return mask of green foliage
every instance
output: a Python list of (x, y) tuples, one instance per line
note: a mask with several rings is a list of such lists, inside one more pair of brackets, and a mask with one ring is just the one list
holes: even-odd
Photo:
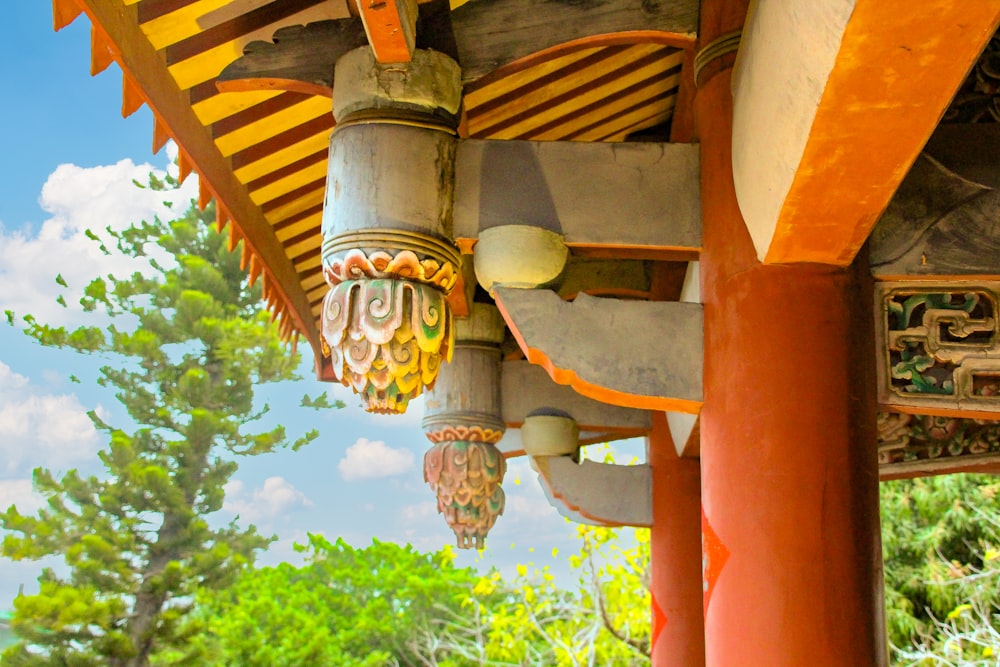
[(393, 664), (403, 665), (450, 664), (425, 662), (436, 658), (430, 644), (442, 617), (460, 613), (479, 576), (474, 570), (455, 568), (450, 547), (432, 554), (421, 554), (411, 547), (376, 541), (365, 549), (355, 549), (339, 538), (334, 544), (318, 535), (309, 535), (306, 564), (297, 568), (287, 563), (246, 572), (231, 589), (201, 592), (198, 618), (208, 632), (200, 638), (210, 665), (240, 665), (244, 667), (296, 667), (300, 665), (337, 665), (343, 667), (374, 667)]
[(302, 665), (336, 665), (345, 667), (418, 666), (428, 667), (573, 666), (629, 667), (649, 664), (649, 596), (645, 582), (648, 565), (648, 531), (638, 531), (635, 545), (625, 548), (619, 544), (619, 531), (603, 528), (581, 527), (581, 552), (570, 559), (581, 578), (578, 590), (561, 590), (550, 571), (521, 565), (512, 581), (495, 571), (483, 576), (470, 569), (455, 568), (450, 548), (426, 555), (411, 548), (377, 541), (365, 549), (355, 549), (341, 540), (333, 543), (311, 534), (304, 567), (285, 564), (248, 571), (229, 589), (201, 592), (195, 622), (205, 630), (195, 641), (208, 666), (287, 667)]
[[(61, 556), (70, 571), (67, 578), (45, 569), (39, 594), (16, 599), (13, 626), (23, 641), (4, 653), (5, 664), (146, 665), (152, 657), (170, 652), (183, 665), (196, 661), (201, 624), (188, 618), (197, 591), (227, 587), (271, 539), (231, 524), (216, 529), (205, 519), (223, 506), (223, 487), (236, 469), (233, 454), (259, 454), (287, 445), (298, 446), (316, 437), (312, 432), (290, 443), (282, 426), (254, 431), (248, 428), (268, 410), (254, 407), (254, 385), (293, 378), (298, 361), (285, 351), (260, 301), (259, 288), (249, 288), (236, 253), (227, 252), (224, 238), (210, 229), (211, 209), (200, 212), (191, 204), (177, 220), (144, 222), (118, 233), (107, 230), (121, 254), (138, 258), (152, 251), (173, 261), (151, 262), (154, 270), (125, 277), (97, 276), (86, 288), (80, 305), (104, 323), (67, 329), (24, 316), (25, 333), (43, 345), (99, 355), (106, 360), (98, 384), (113, 389), (131, 422), (113, 427), (91, 412), (92, 422), (109, 440), (100, 456), (104, 474), (84, 477), (73, 469), (58, 479), (48, 470), (34, 470), (34, 488), (48, 503), (34, 516), (23, 516), (13, 506), (0, 514), (0, 524), (7, 532), (1, 555), (16, 560)], [(150, 187), (165, 189), (172, 185), (151, 179)]]
[(895, 665), (953, 665), (996, 664), (995, 654), (1000, 655), (1000, 624), (997, 620), (1000, 607), (1000, 517), (995, 506), (1000, 484), (995, 478), (975, 475), (950, 475), (884, 483), (881, 488), (883, 547), (885, 559), (887, 615), (890, 642), (894, 648)]
[(521, 565), (513, 581), (505, 581), (495, 572), (479, 581), (463, 618), (449, 618), (436, 640), (467, 660), (454, 665), (516, 665), (536, 667), (593, 667), (598, 666), (637, 667), (649, 664), (650, 606), (647, 577), (649, 562), (649, 530), (635, 530), (636, 543), (627, 548), (620, 544), (621, 530), (580, 525), (581, 552), (570, 557), (570, 564), (580, 577), (577, 590), (559, 589), (550, 571)]

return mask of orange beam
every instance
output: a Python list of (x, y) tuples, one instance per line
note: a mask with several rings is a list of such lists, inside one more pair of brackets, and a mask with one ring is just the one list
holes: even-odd
[(417, 9), (415, 0), (356, 0), (369, 42), (378, 63), (403, 63), (410, 62), (415, 48), (415, 40)]
[[(907, 0), (858, 0), (843, 32), (838, 51), (812, 120), (802, 117), (809, 130), (798, 164), (787, 165), (794, 170), (787, 192), (781, 187), (766, 197), (785, 197), (779, 202), (773, 202), (766, 217), (746, 208), (743, 190), (738, 186), (741, 206), (754, 233), (759, 256), (767, 263), (815, 262), (843, 266), (850, 264), (935, 127), (970, 68), (1000, 22), (1000, 0), (931, 0), (915, 4)], [(767, 169), (774, 152), (759, 153), (751, 170)], [(773, 118), (758, 117), (748, 121), (754, 126), (772, 131)], [(752, 53), (741, 53), (741, 62), (752, 63)], [(757, 178), (749, 173), (748, 183)]]

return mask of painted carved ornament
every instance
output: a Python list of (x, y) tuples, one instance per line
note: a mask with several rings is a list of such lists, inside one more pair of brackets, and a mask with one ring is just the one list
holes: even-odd
[[(451, 360), (454, 336), (452, 314), (445, 298), (457, 282), (459, 260), (456, 250), (438, 239), (418, 234), (388, 231), (371, 234), (347, 234), (324, 241), (324, 275), (331, 288), (324, 300), (322, 312), (322, 334), (329, 349), (335, 378), (359, 394), (369, 412), (388, 414), (403, 413), (412, 399), (433, 386), (442, 363)], [(367, 244), (368, 248), (351, 248), (351, 244)], [(381, 243), (386, 247), (370, 249), (374, 243)]]
[(443, 515), (456, 536), (458, 548), (484, 548), (486, 536), (504, 510), (505, 495), (501, 485), (506, 469), (506, 459), (493, 443), (480, 441), (446, 440), (435, 443), (426, 453), (424, 460), (424, 477), (436, 495), (438, 511)]

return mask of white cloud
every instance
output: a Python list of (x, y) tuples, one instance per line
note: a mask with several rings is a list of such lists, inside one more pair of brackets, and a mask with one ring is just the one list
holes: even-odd
[(338, 463), (338, 468), (343, 479), (348, 481), (381, 478), (399, 475), (409, 471), (415, 463), (415, 457), (412, 451), (405, 449), (396, 449), (389, 447), (382, 441), (370, 441), (365, 438), (359, 438), (354, 444), (347, 448), (345, 455)]
[(86, 414), (87, 410), (74, 394), (46, 394), (33, 387), (27, 377), (12, 371), (10, 367), (0, 361), (0, 459), (3, 463), (0, 472), (11, 474), (23, 471), (23, 467), (46, 466), (66, 466), (93, 458), (99, 445), (99, 434)]
[(45, 505), (43, 498), (33, 491), (31, 479), (13, 479), (11, 480), (0, 480), (0, 511), (4, 511), (12, 505), (16, 505), (18, 512), (22, 515), (34, 514), (40, 508)]
[(250, 521), (272, 519), (298, 509), (312, 507), (314, 503), (303, 493), (281, 476), (272, 476), (265, 480), (262, 487), (256, 488), (248, 495), (244, 484), (239, 480), (233, 480), (225, 486), (225, 498), (223, 509)]
[(401, 513), (404, 520), (408, 523), (423, 521), (438, 515), (436, 500), (430, 500), (423, 502), (407, 505), (402, 508)]
[[(148, 164), (137, 165), (127, 159), (112, 165), (85, 168), (70, 164), (59, 165), (42, 188), (39, 204), (51, 217), (42, 223), (34, 235), (29, 229), (7, 231), (0, 225), (0, 304), (20, 315), (31, 313), (49, 324), (69, 324), (80, 311), (78, 301), (86, 284), (94, 277), (107, 274), (126, 275), (139, 268), (136, 262), (114, 255), (106, 256), (84, 234), (88, 228), (101, 235), (106, 226), (119, 231), (134, 223), (159, 215), (163, 220), (172, 217), (171, 209), (163, 202), (169, 200), (178, 201), (177, 211), (197, 192), (197, 178), (190, 178), (179, 192), (168, 193), (136, 188), (132, 181), (145, 182), (153, 167)], [(55, 284), (56, 272), (69, 284), (68, 290)], [(54, 301), (61, 293), (69, 306), (63, 309)]]

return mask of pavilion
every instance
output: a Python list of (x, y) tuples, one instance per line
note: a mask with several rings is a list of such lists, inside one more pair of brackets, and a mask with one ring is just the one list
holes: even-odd
[[(652, 527), (653, 663), (656, 667), (885, 665), (878, 480), (967, 470), (1000, 471), (1000, 302), (1000, 0), (590, 0), (586, 2), (513, 0), (52, 0), (57, 31), (85, 12), (92, 24), (91, 73), (117, 62), (123, 73), (122, 115), (150, 106), (154, 151), (175, 139), (182, 177), (198, 173), (201, 205), (216, 201), (218, 228), (227, 230), (287, 340), (310, 344), (321, 380), (351, 384), (374, 412), (401, 412), (412, 397), (427, 392), (425, 474), (462, 546), (479, 546), (501, 510), (504, 457), (531, 455), (554, 504), (580, 521)], [(648, 437), (648, 461), (639, 467), (576, 463), (579, 446), (635, 435)]]

